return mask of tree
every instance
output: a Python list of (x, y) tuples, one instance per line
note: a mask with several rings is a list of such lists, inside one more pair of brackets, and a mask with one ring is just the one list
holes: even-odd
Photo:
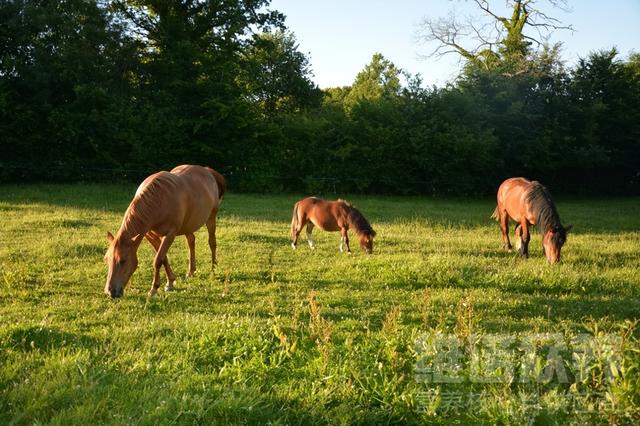
[[(126, 154), (124, 136), (119, 130), (128, 119), (127, 112), (128, 73), (135, 69), (134, 43), (108, 13), (96, 3), (79, 0), (59, 0), (55, 1), (16, 1), (0, 3), (0, 149), (5, 160), (28, 167), (26, 174), (34, 178), (47, 177), (51, 174), (79, 176), (78, 166), (112, 165), (115, 157)], [(65, 167), (55, 169), (55, 165), (65, 163)], [(39, 162), (49, 167), (35, 167)]]
[[(451, 53), (458, 54), (471, 65), (482, 69), (489, 70), (502, 66), (505, 73), (515, 73), (522, 72), (531, 51), (531, 44), (542, 46), (545, 35), (555, 30), (573, 28), (564, 25), (557, 19), (550, 16), (537, 6), (538, 0), (507, 0), (507, 8), (512, 12), (510, 17), (502, 16), (491, 7), (488, 0), (474, 0), (475, 5), (481, 12), (483, 16), (480, 21), (469, 18), (464, 22), (460, 22), (452, 13), (448, 18), (433, 19), (425, 17), (419, 29), (419, 38), (426, 43), (436, 42), (436, 47), (429, 56), (440, 56)], [(566, 0), (548, 0), (553, 7), (566, 10)]]
[(401, 70), (395, 66), (392, 62), (384, 58), (381, 53), (374, 54), (370, 63), (365, 66), (364, 70), (357, 74), (356, 78), (349, 92), (345, 98), (345, 103), (348, 108), (352, 108), (357, 103), (364, 100), (371, 101), (382, 99), (389, 99), (398, 96), (401, 91), (401, 85), (400, 80)]
[[(580, 59), (578, 65), (572, 70), (570, 82), (568, 86), (569, 108), (567, 120), (570, 126), (571, 144), (571, 162), (564, 167), (569, 167), (579, 173), (584, 173), (590, 183), (597, 187), (615, 184), (611, 191), (638, 186), (640, 163), (640, 80), (634, 76), (632, 62), (626, 64), (617, 58), (619, 52), (615, 48), (591, 53), (587, 58)], [(596, 169), (600, 173), (593, 173)]]
[(148, 152), (153, 155), (141, 156), (140, 161), (148, 161), (156, 167), (167, 167), (177, 161), (187, 162), (205, 158), (212, 163), (229, 163), (239, 149), (239, 144), (251, 140), (256, 119), (238, 77), (242, 71), (241, 54), (251, 45), (253, 33), (283, 27), (283, 14), (268, 9), (269, 0), (237, 0), (223, 1), (201, 0), (182, 0), (177, 2), (148, 0), (116, 0), (113, 5), (115, 11), (128, 26), (128, 30), (145, 43), (139, 53), (143, 64), (139, 78), (138, 98), (143, 116), (143, 123), (149, 123), (144, 136), (140, 141), (140, 152)]
[(298, 47), (294, 34), (282, 31), (271, 33), (265, 33), (254, 35), (252, 44), (242, 53), (243, 67), (240, 79), (250, 100), (258, 105), (265, 114), (270, 116), (278, 112), (295, 112), (306, 108), (318, 106), (322, 97), (322, 93), (312, 81), (309, 60), (304, 54), (298, 51)]

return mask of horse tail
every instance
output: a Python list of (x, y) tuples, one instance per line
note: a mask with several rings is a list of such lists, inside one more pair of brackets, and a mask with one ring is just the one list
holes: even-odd
[(499, 210), (497, 205), (492, 215), (491, 214), (491, 218), (495, 219), (497, 222), (499, 219)]
[(226, 183), (225, 179), (221, 174), (214, 170), (210, 168), (209, 169), (215, 180), (217, 184), (218, 188), (218, 199), (221, 200), (225, 192), (226, 188)]
[(299, 202), (296, 202), (293, 209), (293, 214), (291, 226), (291, 233), (292, 239), (295, 239), (296, 230), (298, 226), (298, 208)]

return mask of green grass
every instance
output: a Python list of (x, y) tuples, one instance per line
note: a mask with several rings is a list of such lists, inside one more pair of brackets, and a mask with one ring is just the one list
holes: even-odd
[[(289, 246), (290, 209), (299, 196), (227, 194), (218, 217), (218, 268), (212, 273), (205, 229), (197, 232), (197, 276), (176, 281), (177, 292), (147, 298), (152, 275), (150, 246), (144, 242), (139, 254), (140, 264), (120, 301), (104, 297), (106, 231), (116, 232), (135, 187), (98, 185), (0, 186), (0, 423), (226, 424), (230, 423), (323, 424), (426, 423), (497, 424), (632, 423), (639, 420), (637, 406), (640, 402), (640, 353), (632, 323), (640, 313), (640, 199), (557, 199), (562, 222), (574, 225), (559, 265), (547, 266), (537, 233), (533, 233), (529, 261), (501, 251), (498, 224), (490, 219), (494, 200), (407, 198), (348, 196), (369, 219), (378, 234), (373, 255), (365, 255), (352, 237), (353, 255), (339, 254), (339, 233), (314, 232), (317, 249), (311, 252), (303, 240), (295, 253)], [(454, 334), (458, 336), (505, 334), (520, 336), (546, 332), (572, 336), (585, 332), (628, 336), (622, 345), (621, 371), (611, 383), (604, 381), (602, 368), (592, 367), (590, 378), (578, 385), (588, 403), (600, 391), (612, 406), (596, 406), (586, 413), (572, 412), (563, 395), (578, 388), (555, 382), (525, 386), (515, 383), (482, 385), (468, 380), (455, 386), (419, 383), (415, 370), (421, 354), (415, 345), (421, 335)], [(444, 395), (452, 390), (483, 393), (473, 408), (446, 409)], [(175, 272), (184, 278), (187, 263), (184, 238), (178, 238), (169, 253)], [(537, 404), (524, 404), (524, 396), (538, 396)], [(426, 406), (421, 397), (426, 391), (435, 393)]]

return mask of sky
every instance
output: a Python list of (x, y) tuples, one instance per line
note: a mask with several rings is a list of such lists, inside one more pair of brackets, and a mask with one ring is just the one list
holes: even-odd
[[(477, 6), (469, 0), (273, 0), (270, 7), (286, 14), (286, 26), (295, 34), (299, 44), (299, 50), (309, 57), (315, 82), (322, 88), (351, 85), (357, 75), (371, 60), (374, 53), (381, 53), (399, 67), (412, 74), (421, 74), (425, 86), (435, 85), (442, 86), (453, 79), (458, 73), (460, 62), (458, 56), (453, 54), (440, 58), (426, 57), (436, 45), (422, 45), (417, 40), (416, 35), (422, 18), (446, 17), (454, 9), (457, 16), (479, 16)], [(550, 42), (563, 42), (562, 57), (568, 66), (575, 64), (579, 58), (584, 58), (592, 51), (617, 47), (623, 60), (631, 51), (640, 52), (640, 0), (568, 0), (569, 14), (554, 8), (544, 1), (539, 2), (541, 9), (549, 15), (559, 19), (566, 25), (572, 25), (575, 31), (559, 30), (551, 35)], [(489, 3), (498, 10), (505, 5), (505, 0), (494, 0)]]

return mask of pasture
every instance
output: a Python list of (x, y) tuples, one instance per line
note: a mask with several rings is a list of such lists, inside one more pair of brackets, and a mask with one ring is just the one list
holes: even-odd
[[(106, 231), (116, 232), (136, 185), (7, 185), (0, 187), (0, 423), (232, 424), (376, 424), (380, 423), (539, 424), (593, 423), (630, 424), (637, 421), (640, 401), (640, 354), (635, 325), (640, 309), (640, 199), (555, 199), (563, 223), (573, 225), (560, 264), (549, 266), (542, 253), (539, 233), (533, 231), (528, 261), (502, 251), (498, 224), (489, 218), (496, 204), (492, 198), (481, 200), (344, 196), (363, 212), (377, 232), (373, 255), (365, 256), (352, 235), (352, 256), (338, 252), (340, 234), (313, 231), (317, 250), (308, 250), (303, 231), (297, 251), (291, 251), (289, 233), (292, 206), (302, 195), (274, 195), (226, 194), (218, 218), (218, 268), (212, 272), (205, 228), (196, 233), (198, 269), (194, 278), (186, 279), (187, 255), (184, 237), (177, 238), (168, 254), (178, 278), (175, 292), (146, 297), (152, 277), (152, 248), (143, 241), (139, 266), (120, 301), (104, 296)], [(424, 384), (415, 378), (421, 354), (415, 344), (423, 334), (457, 336), (554, 334), (571, 337), (581, 334), (620, 336), (618, 367), (609, 381), (605, 376), (606, 365), (596, 356), (584, 380), (519, 383), (479, 383), (468, 379), (456, 384)], [(446, 403), (450, 390), (479, 394), (471, 407)], [(580, 410), (570, 404), (581, 398)]]

